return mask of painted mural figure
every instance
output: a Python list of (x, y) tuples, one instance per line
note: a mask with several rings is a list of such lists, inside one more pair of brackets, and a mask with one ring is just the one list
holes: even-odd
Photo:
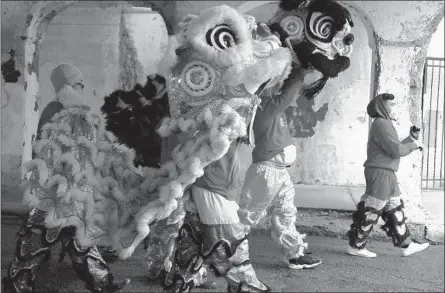
[[(54, 225), (47, 227), (48, 217), (58, 216), (50, 213), (45, 205), (33, 207), (19, 232), (15, 254), (4, 281), (4, 292), (18, 293), (35, 291), (34, 283), (41, 264), (49, 259), (51, 254), (51, 247), (61, 240), (63, 248), (61, 260), (67, 252), (78, 276), (84, 282), (87, 289), (92, 292), (112, 292), (120, 290), (129, 282), (128, 278), (122, 281), (115, 280), (106, 262), (102, 257), (95, 245), (82, 245), (75, 239), (76, 227), (71, 225)], [(66, 151), (64, 158), (60, 148), (58, 157), (45, 148), (45, 143), (52, 144), (51, 140), (65, 140), (65, 148), (69, 143), (68, 138), (63, 136), (60, 132), (65, 127), (74, 128), (78, 137), (94, 135), (90, 123), (81, 119), (75, 119), (76, 113), (85, 111), (89, 108), (86, 104), (86, 98), (83, 93), (84, 83), (82, 73), (72, 64), (62, 64), (53, 69), (51, 76), (51, 80), (56, 93), (56, 99), (52, 101), (44, 108), (39, 121), (36, 140), (40, 142), (35, 145), (34, 149), (33, 158), (38, 160), (64, 165), (63, 161), (80, 164), (89, 164), (84, 168), (92, 168), (89, 162), (85, 162), (85, 156), (78, 150)], [(35, 190), (43, 200), (51, 201), (50, 197), (46, 198), (43, 190)], [(66, 204), (66, 213), (76, 213), (72, 206)], [(54, 122), (61, 116), (66, 116), (65, 121)], [(50, 172), (57, 166), (49, 165), (46, 172)], [(47, 136), (50, 131), (52, 137)], [(85, 185), (83, 188), (92, 188)]]
[(380, 216), (385, 223), (382, 228), (393, 241), (394, 246), (400, 248), (402, 256), (408, 256), (426, 249), (430, 243), (420, 243), (410, 237), (410, 232), (406, 224), (403, 201), (401, 197), (396, 175), (399, 168), (400, 158), (408, 155), (414, 151), (423, 148), (423, 144), (418, 138), (419, 129), (413, 126), (408, 137), (400, 141), (392, 120), (396, 119), (394, 110), (396, 103), (394, 95), (387, 93), (383, 93), (376, 96), (367, 106), (367, 112), (370, 117), (374, 118), (369, 135), (367, 150), (367, 159), (364, 164), (364, 173), (366, 181), (366, 190), (357, 206), (357, 210), (353, 215), (353, 222), (348, 232), (349, 242), (348, 253), (355, 256), (372, 258), (378, 255), (366, 249), (368, 237), (377, 223)]
[[(339, 4), (329, 0), (315, 0), (311, 1), (281, 1), (279, 10), (269, 22), (270, 27), (280, 37), (282, 44), (287, 44), (294, 54), (294, 66), (300, 70), (294, 70), (281, 88), (276, 87), (264, 92), (261, 104), (254, 121), (253, 128), (255, 143), (252, 155), (252, 163), (247, 172), (240, 198), (240, 219), (249, 228), (259, 225), (270, 229), (272, 238), (282, 248), (284, 260), (290, 269), (312, 268), (322, 263), (319, 259), (303, 253), (308, 244), (304, 242), (305, 235), (296, 231), (295, 222), (297, 210), (294, 203), (295, 189), (287, 169), (297, 158), (296, 150), (287, 123), (285, 111), (298, 97), (312, 99), (321, 91), (329, 78), (333, 78), (348, 68), (350, 63), (349, 58), (352, 48), (353, 36), (351, 32), (352, 22), (349, 12)], [(312, 83), (307, 83), (309, 71), (322, 78)]]

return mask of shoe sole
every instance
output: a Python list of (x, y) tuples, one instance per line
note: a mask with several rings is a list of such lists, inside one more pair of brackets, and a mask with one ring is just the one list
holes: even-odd
[(368, 255), (358, 254), (351, 252), (347, 251), (349, 252), (347, 252), (349, 255), (362, 257), (367, 258), (375, 258), (377, 257), (376, 253), (375, 255)]
[(429, 246), (428, 244), (427, 246), (420, 248), (422, 249), (415, 250), (411, 252), (408, 254), (402, 253), (402, 256), (405, 257), (409, 256), (422, 251), (428, 248)]
[(300, 265), (288, 264), (288, 266), (290, 269), (299, 270), (304, 269), (308, 269), (313, 268), (323, 263), (321, 262), (317, 262), (319, 263), (309, 264), (304, 264)]

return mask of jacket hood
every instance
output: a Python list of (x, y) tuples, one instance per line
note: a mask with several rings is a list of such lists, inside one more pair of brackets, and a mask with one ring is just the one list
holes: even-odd
[(391, 120), (391, 119), (386, 110), (384, 105), (384, 101), (383, 96), (386, 94), (379, 94), (369, 103), (367, 107), (367, 111), (368, 115), (372, 118), (376, 118), (379, 117), (384, 119)]

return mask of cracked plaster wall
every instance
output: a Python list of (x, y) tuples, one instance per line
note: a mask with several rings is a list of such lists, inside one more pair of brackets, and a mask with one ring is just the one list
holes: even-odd
[[(133, 82), (135, 75), (133, 71), (135, 63), (128, 59), (125, 53), (129, 51), (136, 52), (138, 62), (144, 62), (145, 66), (144, 70), (146, 74), (151, 74), (156, 72), (162, 49), (166, 42), (166, 31), (164, 23), (160, 16), (155, 12), (147, 14), (143, 17), (127, 17), (125, 27), (121, 27), (121, 7), (129, 5), (125, 1), (115, 2), (81, 1), (59, 13), (54, 19), (49, 26), (43, 42), (40, 47), (39, 62), (39, 109), (41, 110), (56, 96), (50, 81), (50, 72), (58, 63), (72, 63), (82, 71), (85, 81), (85, 91), (87, 96), (92, 97), (87, 103), (97, 111), (103, 103), (103, 97), (118, 88), (131, 87), (135, 84), (127, 84), (125, 76), (131, 76)], [(2, 84), (2, 130), (2, 200), (21, 201), (16, 184), (20, 181), (20, 163), (22, 151), (22, 129), (24, 121), (23, 109), (24, 101), (24, 83), (22, 76), (16, 84)], [(20, 36), (25, 35), (24, 31), (26, 16), (32, 6), (23, 1), (8, 1), (2, 3), (2, 62), (9, 59), (8, 53), (11, 48), (17, 51), (16, 68), (22, 71), (24, 66), (23, 53), (23, 41)], [(146, 40), (134, 48), (135, 40)], [(142, 25), (140, 21), (149, 22), (150, 26)], [(144, 56), (140, 53), (145, 45)]]
[[(396, 128), (401, 138), (406, 136), (411, 125), (421, 125), (421, 96), (423, 67), (429, 42), (444, 14), (444, 1), (343, 1), (344, 5), (349, 7), (356, 23), (362, 22), (364, 26), (356, 26), (356, 40), (351, 64), (353, 68), (328, 84), (324, 91), (315, 101), (312, 107), (306, 104), (298, 105), (308, 109), (307, 115), (300, 111), (300, 117), (306, 117), (306, 124), (312, 120), (315, 134), (311, 135), (312, 129), (306, 129), (306, 133), (295, 139), (300, 160), (292, 166), (292, 177), (295, 183), (302, 183), (332, 185), (350, 185), (355, 186), (364, 184), (362, 165), (365, 159), (368, 119), (366, 112), (366, 105), (372, 95), (383, 92), (392, 92), (399, 101), (398, 111), (400, 115)], [(421, 156), (420, 152), (415, 153), (402, 159), (398, 177), (405, 200), (410, 221), (417, 222), (424, 222), (424, 213), (421, 206), (420, 169)], [(176, 14), (170, 18), (175, 21), (190, 13), (195, 13), (208, 7), (209, 3), (194, 1), (176, 1)], [(268, 4), (251, 12), (270, 16), (274, 9), (272, 4)], [(246, 1), (234, 1), (227, 4), (236, 7)], [(211, 6), (226, 3), (222, 1), (212, 1)], [(250, 151), (246, 148), (244, 157), (249, 157)], [(250, 162), (250, 158), (244, 161), (245, 169)], [(296, 109), (290, 109), (288, 116), (292, 116)], [(371, 56), (367, 48), (373, 49)], [(294, 128), (294, 134), (299, 134)]]
[[(352, 69), (335, 80), (329, 82), (325, 90), (315, 101), (314, 105), (299, 104), (309, 110), (303, 117), (312, 119), (314, 123), (313, 132), (307, 127), (306, 131), (293, 130), (297, 147), (301, 157), (300, 161), (294, 164), (291, 171), (294, 182), (331, 185), (362, 185), (364, 182), (362, 165), (366, 146), (368, 118), (365, 114), (365, 107), (372, 92), (390, 91), (398, 97), (400, 118), (396, 126), (401, 137), (405, 136), (412, 124), (420, 125), (421, 113), (420, 109), (423, 63), (430, 38), (443, 16), (444, 1), (434, 1), (400, 2), (396, 1), (345, 1), (344, 4), (350, 7), (356, 22), (356, 39), (352, 63)], [(104, 76), (112, 74), (116, 75), (119, 70), (110, 65), (118, 59), (116, 39), (118, 28), (113, 25), (94, 32), (101, 37), (102, 48), (92, 51), (79, 51), (70, 38), (57, 44), (54, 49), (49, 48), (49, 56), (56, 57), (54, 52), (66, 51), (66, 56), (59, 59), (77, 57), (69, 60), (79, 66), (85, 72), (98, 99), (102, 99), (107, 82), (97, 68), (106, 68)], [(3, 2), (2, 7), (2, 61), (12, 45), (17, 52), (17, 65), (23, 68), (23, 52), (20, 37), (23, 33), (23, 23), (30, 4), (26, 2)], [(422, 221), (422, 214), (420, 204), (420, 153), (403, 158), (398, 176), (410, 209), (416, 221)], [(176, 23), (188, 13), (194, 13), (211, 6), (227, 3), (223, 1), (206, 2), (202, 1), (147, 1), (157, 5), (176, 30)], [(247, 147), (242, 150), (245, 154), (244, 171), (250, 163), (250, 151)], [(84, 46), (93, 43), (95, 39), (85, 27), (86, 38)], [(102, 21), (118, 22), (118, 18), (104, 13)], [(53, 41), (61, 34), (60, 40), (66, 39), (67, 34), (59, 29), (59, 33), (55, 33)], [(105, 9), (117, 9), (115, 4), (98, 5)], [(260, 9), (259, 13), (270, 14), (274, 11), (270, 8)], [(236, 7), (246, 1), (230, 1), (230, 5)], [(370, 56), (369, 45), (374, 49), (374, 55)], [(47, 84), (41, 88), (52, 91)], [(345, 137), (351, 137), (355, 143), (350, 142)], [(50, 94), (43, 92), (42, 99)], [(100, 22), (101, 18), (90, 16)], [(315, 164), (312, 157), (315, 149)], [(374, 59), (375, 67), (371, 68)], [(373, 74), (368, 74), (373, 68)], [(46, 68), (44, 63), (41, 70)]]

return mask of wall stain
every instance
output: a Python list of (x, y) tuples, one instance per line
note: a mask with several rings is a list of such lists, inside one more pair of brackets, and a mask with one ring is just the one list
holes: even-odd
[(360, 116), (356, 118), (360, 123), (366, 123), (366, 117)]
[(285, 113), (291, 134), (291, 136), (297, 138), (301, 138), (312, 137), (315, 133), (314, 129), (318, 122), (320, 122), (324, 120), (328, 111), (328, 103), (323, 104), (323, 106), (315, 112), (313, 108), (314, 104), (314, 100), (309, 100), (302, 96), (299, 96), (296, 101), (296, 106), (291, 106), (286, 109)]
[(33, 15), (32, 14), (28, 14), (26, 18), (26, 27), (29, 27), (33, 18)]

